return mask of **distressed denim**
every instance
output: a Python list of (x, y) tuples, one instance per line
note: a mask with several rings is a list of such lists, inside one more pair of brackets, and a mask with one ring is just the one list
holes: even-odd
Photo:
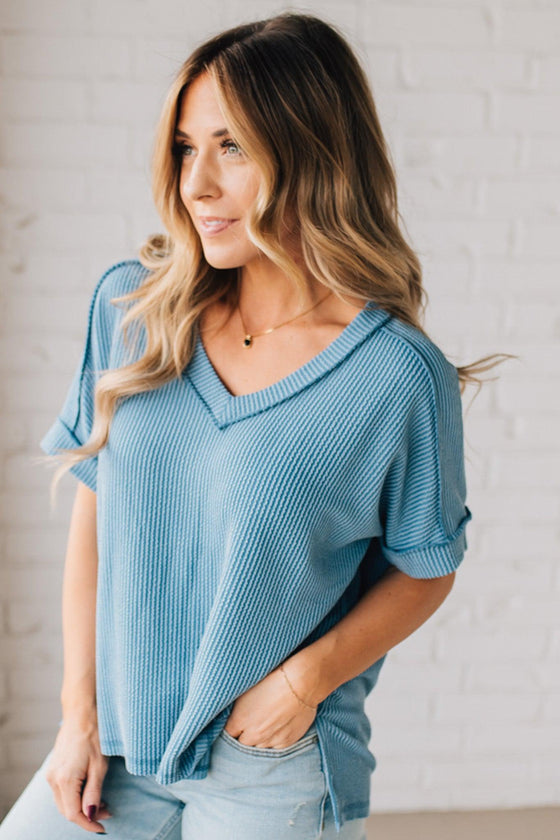
[[(320, 756), (315, 723), (296, 743), (284, 748), (260, 748), (241, 744), (224, 730), (213, 744), (208, 775), (203, 779), (188, 779), (165, 785), (158, 783), (154, 775), (138, 776), (128, 773), (123, 757), (111, 756), (101, 795), (113, 816), (102, 822), (109, 837), (119, 840), (269, 840), (366, 840), (365, 817), (346, 821), (337, 834)], [(93, 835), (65, 818), (57, 809), (52, 790), (45, 776), (51, 750), (0, 826), (0, 840), (79, 840)]]

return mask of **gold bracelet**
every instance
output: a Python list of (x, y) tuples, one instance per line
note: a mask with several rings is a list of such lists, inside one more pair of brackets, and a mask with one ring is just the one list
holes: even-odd
[(303, 701), (296, 693), (293, 688), (290, 682), (284, 669), (283, 665), (282, 663), (279, 667), (283, 674), (285, 678), (292, 693), (300, 703), (310, 709), (315, 710), (317, 709), (317, 706), (311, 706)]

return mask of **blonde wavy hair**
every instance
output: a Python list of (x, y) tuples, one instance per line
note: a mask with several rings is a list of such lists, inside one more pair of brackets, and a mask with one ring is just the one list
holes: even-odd
[[(53, 486), (74, 463), (95, 455), (106, 445), (118, 399), (160, 387), (183, 372), (193, 354), (199, 315), (214, 302), (234, 303), (238, 280), (238, 269), (216, 269), (206, 262), (199, 237), (179, 194), (181, 161), (173, 143), (183, 93), (200, 74), (208, 73), (215, 85), (216, 95), (233, 138), (250, 158), (258, 162), (262, 176), (259, 191), (246, 226), (249, 239), (293, 280), (302, 297), (308, 286), (307, 276), (280, 244), (278, 234), (288, 213), (295, 213), (305, 270), (342, 300), (348, 294), (375, 303), (397, 318), (424, 332), (420, 322), (426, 304), (420, 262), (400, 231), (396, 179), (367, 78), (348, 42), (334, 26), (308, 14), (285, 12), (273, 17), (231, 28), (202, 43), (181, 66), (165, 98), (155, 136), (152, 159), (152, 190), (155, 204), (167, 233), (151, 235), (139, 250), (139, 260), (150, 272), (136, 289), (110, 302), (130, 304), (120, 323), (126, 340), (131, 322), (144, 326), (146, 343), (142, 357), (103, 374), (96, 383), (93, 427), (88, 442), (76, 449), (59, 451), (63, 462), (53, 477)], [(510, 355), (498, 353), (457, 368), (462, 392), (467, 382), (482, 384), (477, 376)]]

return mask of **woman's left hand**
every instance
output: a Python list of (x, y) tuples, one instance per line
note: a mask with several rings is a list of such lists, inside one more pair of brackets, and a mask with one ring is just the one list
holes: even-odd
[[(308, 708), (301, 703), (291, 691), (285, 676), (278, 667), (236, 699), (224, 729), (241, 743), (249, 746), (279, 748), (291, 746), (306, 733), (316, 716), (316, 710)], [(310, 698), (309, 669), (299, 668), (295, 660), (286, 660), (282, 665), (294, 690), (299, 698), (310, 705), (316, 705), (317, 701)]]

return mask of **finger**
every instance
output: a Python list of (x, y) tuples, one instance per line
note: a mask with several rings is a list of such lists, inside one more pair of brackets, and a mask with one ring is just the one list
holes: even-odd
[(96, 820), (90, 822), (82, 810), (82, 801), (81, 792), (83, 781), (78, 778), (68, 778), (62, 780), (59, 784), (61, 791), (64, 817), (89, 832), (96, 833), (105, 830), (103, 825)]
[(64, 816), (64, 810), (60, 790), (57, 784), (53, 782), (49, 781), (49, 783), (53, 792), (53, 797), (55, 801), (55, 804), (59, 812)]
[(103, 799), (100, 803), (99, 809), (97, 815), (97, 819), (103, 819), (112, 817), (112, 814), (108, 808), (107, 804)]
[(107, 766), (106, 762), (90, 761), (86, 782), (81, 793), (81, 810), (89, 822), (94, 823), (101, 817), (100, 809), (102, 799), (101, 795), (103, 783), (107, 770)]

